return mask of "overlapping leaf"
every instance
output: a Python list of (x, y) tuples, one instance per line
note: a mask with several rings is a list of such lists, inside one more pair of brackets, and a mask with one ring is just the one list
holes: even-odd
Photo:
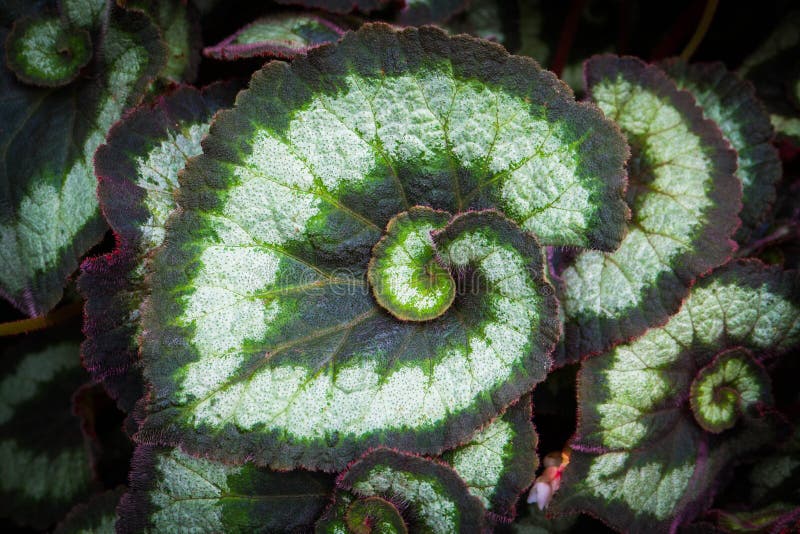
[(134, 457), (130, 491), (121, 498), (117, 532), (158, 532), (173, 531), (177, 528), (193, 532), (286, 532), (311, 526), (329, 502), (333, 484), (331, 477), (320, 473), (302, 472), (279, 473), (256, 467), (250, 462), (236, 467), (190, 456), (179, 450), (149, 446), (139, 446)]
[[(673, 529), (707, 505), (718, 476), (731, 460), (776, 438), (776, 421), (768, 409), (769, 392), (758, 369), (758, 361), (778, 355), (800, 342), (800, 280), (795, 272), (784, 272), (753, 260), (730, 263), (698, 282), (680, 311), (663, 327), (651, 329), (638, 340), (615, 348), (607, 355), (585, 361), (579, 377), (579, 421), (570, 462), (554, 504), (557, 511), (576, 510), (591, 512), (615, 527), (637, 533)], [(736, 420), (724, 430), (714, 424), (720, 416), (732, 415)], [(728, 412), (726, 406), (729, 391), (736, 397), (735, 412)], [(702, 393), (710, 378), (716, 392), (707, 397)]]
[(88, 496), (92, 487), (89, 459), (79, 421), (71, 412), (70, 401), (72, 393), (88, 379), (80, 364), (78, 343), (74, 341), (55, 341), (51, 343), (27, 342), (2, 354), (2, 373), (0, 377), (0, 516), (10, 518), (17, 523), (43, 530), (52, 525), (76, 504)]
[(392, 0), (276, 0), (279, 4), (290, 5), (297, 5), (309, 8), (321, 9), (333, 13), (349, 13), (356, 10), (361, 13), (365, 14), (373, 11), (385, 8), (391, 4)]
[(204, 49), (203, 54), (216, 59), (231, 60), (254, 57), (272, 57), (290, 59), (302, 54), (315, 47), (338, 40), (345, 31), (333, 23), (317, 15), (302, 13), (292, 14), (286, 13), (261, 18), (251, 23), (216, 45)]
[(789, 12), (767, 38), (743, 63), (739, 71), (742, 76), (754, 83), (758, 96), (763, 100), (770, 114), (770, 119), (779, 137), (788, 140), (796, 146), (800, 145), (800, 68), (797, 58), (800, 53), (800, 40), (797, 30), (800, 19), (800, 11)]
[(233, 84), (215, 84), (201, 91), (191, 88), (180, 88), (158, 100), (155, 104), (142, 107), (129, 114), (111, 130), (106, 143), (99, 148), (95, 160), (95, 170), (99, 180), (97, 192), (102, 212), (117, 236), (117, 248), (111, 253), (84, 262), (78, 286), (86, 298), (84, 332), (86, 339), (82, 346), (84, 364), (95, 380), (103, 384), (123, 411), (129, 412), (142, 394), (141, 372), (138, 366), (139, 309), (145, 293), (144, 277), (147, 271), (147, 256), (163, 242), (167, 216), (175, 207), (173, 196), (178, 187), (178, 175), (187, 159), (201, 152), (200, 142), (208, 130), (212, 116), (220, 109), (232, 105), (237, 86)]
[(337, 481), (337, 490), (332, 504), (317, 524), (316, 531), (320, 533), (354, 533), (368, 531), (373, 524), (379, 532), (416, 532), (432, 534), (479, 532), (486, 527), (484, 509), (478, 497), (470, 495), (465, 484), (451, 468), (431, 460), (386, 449), (376, 449), (350, 465)]
[(75, 506), (58, 526), (53, 534), (111, 534), (115, 533), (116, 509), (121, 497), (125, 492), (125, 487), (121, 486), (116, 489), (107, 491), (94, 495), (86, 502)]
[[(257, 73), (233, 110), (218, 115), (201, 155), (188, 163), (178, 198), (181, 207), (169, 224), (166, 245), (155, 258), (152, 294), (148, 301), (143, 350), (146, 378), (151, 384), (147, 418), (139, 440), (162, 439), (210, 457), (238, 461), (250, 458), (274, 467), (310, 466), (334, 471), (370, 447), (384, 444), (432, 455), (458, 445), (542, 379), (549, 366), (548, 354), (558, 334), (555, 297), (543, 278), (540, 248), (530, 231), (546, 243), (613, 248), (620, 240), (624, 216), (622, 163), (627, 152), (616, 129), (591, 106), (575, 104), (569, 91), (528, 59), (510, 56), (497, 45), (428, 28), (397, 32), (384, 25), (367, 25), (334, 46), (287, 64), (273, 62)], [(400, 321), (373, 300), (365, 275), (372, 251), (390, 219), (418, 204), (457, 215), (423, 247), (436, 247), (437, 258), (464, 290), (442, 316), (430, 321)]]
[(425, 24), (438, 23), (445, 22), (467, 7), (467, 0), (405, 0), (405, 5), (399, 14), (398, 21), (400, 24), (417, 26)]
[[(135, 456), (131, 492), (124, 498), (119, 526), (123, 532), (166, 529), (177, 524), (206, 531), (240, 532), (251, 528), (289, 530), (296, 527), (307, 527), (319, 518), (333, 496), (333, 480), (329, 476), (303, 471), (280, 473), (257, 467), (250, 463), (237, 467), (189, 456), (176, 449), (141, 446)], [(530, 420), (531, 412), (530, 397), (526, 396), (504, 414), (471, 437), (465, 445), (445, 453), (441, 459), (454, 468), (449, 470), (435, 460), (419, 458), (414, 465), (436, 465), (430, 476), (433, 486), (452, 483), (465, 492), (463, 496), (473, 508), (477, 504), (467, 493), (477, 496), (480, 521), (486, 521), (484, 503), (494, 518), (511, 519), (518, 494), (530, 484), (536, 465), (535, 447), (536, 437)], [(408, 502), (398, 494), (390, 492), (395, 502), (403, 500), (403, 516), (409, 517)], [(415, 496), (410, 507), (419, 507), (424, 504)], [(348, 503), (352, 501), (348, 496), (339, 496)], [(372, 480), (372, 475), (365, 475), (364, 480)], [(437, 480), (444, 471), (444, 481)]]
[(196, 76), (200, 57), (201, 44), (198, 17), (195, 11), (193, 3), (182, 0), (127, 0), (127, 5), (140, 10), (150, 16), (155, 25), (159, 28), (162, 40), (166, 48), (166, 61), (158, 76), (162, 80), (166, 82), (193, 82)]
[(506, 521), (513, 519), (516, 512), (516, 503), (521, 492), (532, 484), (539, 460), (536, 454), (537, 437), (531, 422), (531, 396), (525, 396), (515, 405), (509, 408), (506, 413), (473, 435), (467, 443), (442, 455), (442, 460), (453, 467), (456, 472), (466, 484), (471, 494), (478, 497), (489, 512), (491, 518)]
[(679, 60), (671, 60), (661, 65), (669, 76), (676, 81), (678, 87), (690, 91), (706, 116), (718, 125), (726, 139), (736, 151), (738, 164), (736, 174), (743, 186), (742, 209), (740, 216), (742, 224), (735, 236), (739, 243), (745, 243), (758, 225), (766, 220), (775, 197), (775, 186), (781, 176), (781, 163), (776, 149), (771, 144), (774, 133), (769, 117), (761, 102), (756, 96), (752, 85), (744, 82), (733, 73), (728, 71), (722, 63), (698, 64), (691, 65)]
[[(129, 105), (135, 104), (165, 59), (157, 30), (142, 13), (121, 9), (113, 3), (102, 19), (102, 28), (93, 32), (93, 59), (72, 83), (58, 88), (39, 88), (22, 83), (4, 63), (0, 71), (0, 91), (4, 95), (0, 108), (3, 126), (0, 132), (0, 153), (5, 164), (0, 171), (0, 292), (22, 311), (30, 315), (40, 315), (51, 309), (60, 299), (65, 278), (76, 269), (78, 258), (100, 239), (106, 228), (100, 215), (95, 194), (96, 182), (92, 168), (92, 157), (107, 131)], [(0, 29), (0, 40), (5, 41), (7, 32)]]
[(615, 344), (641, 334), (648, 328), (662, 323), (677, 310), (695, 278), (727, 260), (736, 244), (730, 238), (740, 222), (736, 216), (741, 206), (741, 186), (733, 174), (736, 169), (736, 157), (714, 123), (705, 119), (690, 95), (677, 89), (661, 70), (633, 58), (597, 56), (586, 63), (586, 82), (592, 98), (626, 135), (632, 152), (628, 166), (629, 178), (628, 201), (633, 213), (626, 237), (614, 253), (584, 252), (562, 273), (563, 295), (561, 301), (565, 311), (564, 360), (574, 361), (581, 356), (600, 352)]

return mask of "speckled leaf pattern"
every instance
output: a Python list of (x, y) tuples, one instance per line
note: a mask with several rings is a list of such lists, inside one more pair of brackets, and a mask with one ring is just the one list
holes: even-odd
[[(383, 532), (405, 532), (394, 526), (398, 514), (403, 518), (407, 532), (427, 534), (436, 534), (481, 532), (486, 527), (484, 507), (478, 497), (470, 495), (466, 485), (450, 467), (432, 460), (387, 449), (376, 449), (353, 463), (339, 476), (334, 501), (316, 525), (316, 533), (361, 533), (366, 526), (378, 519)], [(377, 497), (382, 499), (372, 505), (379, 509), (373, 515), (363, 515), (363, 502)]]
[(419, 26), (425, 24), (433, 24), (445, 22), (458, 13), (464, 10), (468, 4), (467, 0), (405, 0), (405, 4), (398, 16), (399, 24)]
[(107, 491), (93, 495), (88, 501), (75, 506), (58, 526), (53, 534), (115, 534), (116, 510), (120, 499), (125, 492), (125, 487), (121, 486), (116, 489)]
[(76, 341), (58, 341), (50, 343), (27, 342), (0, 354), (2, 369), (0, 376), (0, 517), (10, 518), (15, 522), (41, 530), (48, 528), (63, 517), (73, 506), (89, 496), (92, 486), (88, 451), (85, 446), (79, 420), (72, 414), (70, 400), (74, 391), (89, 378), (80, 366), (79, 346)]
[(566, 318), (564, 345), (559, 363), (602, 352), (615, 344), (638, 336), (652, 326), (661, 324), (677, 310), (695, 278), (727, 260), (736, 245), (731, 238), (739, 223), (737, 216), (741, 206), (741, 185), (733, 174), (736, 169), (736, 156), (714, 123), (705, 119), (690, 94), (679, 90), (657, 66), (647, 66), (637, 58), (604, 55), (587, 60), (586, 67), (587, 89), (606, 115), (617, 123), (627, 137), (632, 153), (628, 163), (629, 183), (627, 197), (632, 213), (627, 234), (620, 247), (614, 253), (584, 252), (562, 273), (562, 302)]
[(489, 512), (492, 519), (509, 522), (516, 514), (516, 504), (521, 492), (532, 484), (538, 464), (538, 458), (536, 454), (537, 436), (531, 421), (531, 398), (526, 394), (517, 404), (512, 406), (502, 415), (472, 436), (467, 443), (442, 455), (442, 460), (451, 465), (466, 484), (471, 494), (479, 498)]
[[(732, 262), (699, 281), (680, 310), (664, 327), (654, 328), (635, 341), (617, 347), (606, 355), (585, 361), (578, 380), (579, 407), (578, 429), (572, 443), (573, 453), (554, 503), (557, 511), (589, 511), (616, 527), (639, 533), (665, 530), (693, 517), (710, 496), (718, 475), (732, 460), (776, 438), (776, 420), (769, 411), (770, 395), (758, 381), (766, 378), (758, 372), (758, 361), (775, 357), (800, 343), (800, 280), (796, 272), (779, 270), (753, 260)], [(728, 388), (738, 388), (740, 414), (734, 425), (726, 430), (705, 431), (689, 406), (693, 381), (703, 382), (711, 376), (726, 375)], [(700, 408), (707, 417), (714, 414), (712, 404), (700, 398)], [(732, 360), (746, 363), (747, 373), (728, 367)], [(727, 347), (734, 350), (717, 355)]]
[[(52, 89), (37, 88), (19, 82), (13, 73), (3, 66), (0, 73), (0, 91), (3, 95), (0, 113), (4, 127), (0, 131), (0, 153), (6, 162), (0, 173), (0, 292), (22, 311), (32, 316), (46, 313), (60, 300), (65, 279), (77, 268), (77, 259), (102, 237), (107, 228), (100, 215), (95, 194), (96, 182), (92, 167), (93, 152), (102, 142), (108, 130), (128, 106), (136, 103), (164, 60), (164, 51), (159, 42), (158, 32), (145, 15), (113, 6), (104, 19), (103, 28), (93, 46), (96, 60), (90, 63), (89, 72), (64, 87)], [(5, 41), (6, 32), (0, 29), (0, 40)]]
[(321, 45), (337, 41), (344, 31), (333, 23), (319, 16), (305, 13), (279, 14), (258, 19), (216, 45), (204, 49), (204, 55), (215, 59), (228, 60), (256, 57), (272, 57), (284, 59), (291, 59)]
[[(250, 458), (276, 468), (302, 466), (336, 471), (368, 448), (386, 444), (423, 454), (438, 454), (461, 443), (544, 378), (558, 330), (556, 298), (543, 276), (540, 242), (613, 247), (620, 239), (626, 209), (621, 198), (625, 148), (617, 129), (589, 104), (577, 104), (568, 90), (529, 59), (510, 56), (499, 46), (465, 36), (451, 37), (434, 28), (397, 30), (375, 23), (347, 35), (335, 46), (286, 63), (272, 61), (256, 74), (231, 111), (222, 112), (213, 123), (202, 154), (188, 163), (177, 198), (182, 210), (169, 220), (167, 244), (155, 257), (152, 293), (145, 306), (143, 358), (151, 396), (140, 440), (163, 439), (190, 452), (235, 461)], [(375, 302), (365, 275), (373, 250), (391, 218), (419, 205), (452, 213), (448, 226), (432, 235), (439, 259), (463, 290), (435, 321), (400, 321)]]
[(86, 298), (84, 329), (86, 337), (82, 347), (84, 365), (96, 381), (101, 382), (123, 411), (129, 412), (143, 393), (141, 373), (138, 364), (139, 309), (145, 294), (144, 276), (147, 272), (147, 256), (163, 242), (167, 216), (176, 207), (172, 196), (178, 187), (178, 175), (187, 159), (201, 153), (200, 141), (208, 131), (211, 119), (218, 110), (232, 105), (238, 84), (218, 83), (201, 90), (185, 87), (177, 89), (151, 104), (145, 105), (132, 112), (112, 128), (105, 144), (100, 146), (95, 157), (95, 171), (99, 181), (97, 192), (102, 212), (118, 239), (114, 252), (84, 261), (78, 287)]
[(762, 103), (756, 96), (752, 85), (743, 81), (735, 74), (727, 70), (722, 63), (691, 64), (678, 60), (671, 60), (661, 65), (679, 87), (692, 93), (705, 116), (717, 124), (726, 139), (737, 152), (738, 165), (736, 175), (743, 184), (742, 210), (739, 215), (742, 223), (734, 238), (741, 244), (748, 241), (749, 237), (768, 216), (775, 197), (775, 187), (781, 176), (781, 164), (777, 150), (771, 143), (774, 133), (768, 114)]
[(332, 476), (304, 471), (279, 473), (256, 467), (251, 463), (234, 466), (193, 457), (175, 449), (141, 445), (134, 455), (130, 489), (123, 497), (118, 508), (117, 532), (125, 533), (144, 532), (170, 532), (174, 531), (242, 533), (257, 532), (290, 532), (310, 528), (329, 503), (333, 487)]

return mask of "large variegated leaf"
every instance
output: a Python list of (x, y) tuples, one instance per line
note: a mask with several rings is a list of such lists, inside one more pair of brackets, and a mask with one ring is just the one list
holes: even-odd
[(69, 340), (46, 343), (29, 340), (19, 346), (3, 352), (0, 356), (0, 480), (0, 516), (42, 530), (51, 526), (76, 504), (88, 497), (92, 487), (89, 453), (85, 445), (78, 418), (73, 415), (70, 402), (73, 392), (89, 378), (81, 367), (78, 342)]
[[(66, 277), (76, 269), (78, 259), (103, 236), (106, 227), (100, 215), (95, 194), (96, 182), (92, 168), (92, 157), (112, 124), (120, 117), (124, 109), (137, 101), (164, 61), (164, 53), (157, 30), (145, 15), (117, 7), (113, 1), (99, 28), (92, 33), (93, 58), (71, 83), (55, 88), (38, 88), (24, 83), (4, 64), (0, 69), (0, 92), (4, 96), (0, 105), (0, 155), (5, 163), (0, 169), (0, 292), (22, 311), (32, 316), (46, 313), (60, 300)], [(50, 63), (34, 55), (36, 68), (49, 68)], [(0, 29), (0, 41), (16, 46), (6, 41), (7, 31)], [(35, 41), (22, 46), (39, 51)], [(23, 41), (38, 37), (17, 35)], [(59, 18), (50, 19), (66, 24)]]
[[(219, 114), (204, 145), (204, 154), (188, 162), (177, 198), (182, 209), (168, 223), (166, 246), (155, 256), (152, 292), (146, 307), (143, 351), (146, 379), (151, 383), (147, 419), (138, 439), (166, 441), (214, 458), (238, 461), (250, 458), (273, 467), (309, 466), (334, 471), (368, 448), (384, 444), (433, 455), (460, 444), (544, 377), (559, 329), (553, 290), (543, 279), (541, 250), (532, 233), (546, 243), (613, 248), (620, 239), (624, 217), (622, 162), (627, 152), (616, 129), (591, 106), (576, 104), (568, 90), (529, 59), (510, 56), (497, 45), (428, 28), (395, 31), (385, 25), (368, 25), (335, 45), (288, 64), (273, 62), (257, 73), (233, 110)], [(400, 232), (386, 231), (391, 247), (376, 246), (391, 220), (409, 220)], [(412, 216), (417, 210), (448, 212), (438, 222)], [(438, 292), (455, 283), (456, 296), (439, 301)], [(386, 299), (372, 297), (376, 278), (386, 281), (379, 290)], [(367, 276), (371, 259), (378, 270)]]
[(236, 533), (259, 532), (290, 532), (309, 528), (328, 505), (333, 487), (333, 479), (327, 475), (302, 471), (280, 473), (257, 467), (250, 463), (238, 466), (233, 466), (193, 457), (175, 449), (146, 446), (140, 446), (134, 456), (130, 491), (122, 497), (118, 510), (117, 532), (215, 532)]
[(478, 497), (470, 495), (466, 485), (450, 467), (431, 460), (386, 449), (376, 449), (350, 465), (338, 479), (334, 501), (316, 526), (316, 533), (323, 534), (371, 532), (373, 527), (379, 532), (438, 534), (480, 532), (486, 528), (485, 511)]
[(735, 236), (739, 243), (746, 243), (753, 231), (766, 220), (775, 197), (775, 187), (781, 176), (781, 164), (777, 150), (771, 143), (774, 133), (769, 117), (762, 103), (756, 96), (752, 85), (741, 80), (737, 75), (728, 71), (722, 63), (698, 64), (691, 65), (679, 60), (671, 60), (662, 64), (662, 68), (675, 80), (679, 88), (687, 90), (695, 97), (705, 116), (717, 124), (726, 139), (736, 151), (738, 164), (736, 174), (743, 186), (742, 209), (740, 216), (742, 224)]
[(563, 273), (563, 304), (566, 318), (564, 345), (566, 361), (574, 361), (581, 356), (600, 352), (615, 344), (639, 335), (651, 326), (660, 324), (677, 310), (696, 277), (727, 260), (736, 244), (730, 238), (740, 222), (736, 216), (741, 206), (741, 185), (733, 174), (736, 169), (736, 156), (714, 123), (705, 119), (690, 94), (678, 90), (661, 70), (630, 57), (598, 56), (586, 62), (586, 84), (592, 98), (608, 116), (616, 122), (627, 137), (632, 153), (628, 165), (630, 183), (627, 197), (633, 213), (626, 237), (614, 253), (582, 252)]
[(761, 366), (761, 360), (777, 356), (800, 342), (800, 280), (796, 272), (768, 268), (756, 260), (730, 263), (698, 282), (679, 312), (662, 327), (652, 329), (636, 341), (619, 346), (606, 355), (585, 361), (579, 377), (579, 419), (570, 462), (554, 502), (556, 511), (585, 511), (598, 516), (613, 526), (633, 533), (673, 530), (708, 504), (721, 470), (732, 460), (777, 438), (776, 421), (769, 409), (771, 398), (769, 379)]
[(304, 13), (285, 13), (261, 18), (251, 23), (216, 45), (204, 49), (203, 54), (216, 59), (229, 60), (256, 57), (273, 57), (285, 59), (291, 59), (306, 52), (311, 49), (337, 40), (345, 32), (333, 23), (317, 15)]
[(201, 91), (191, 88), (181, 88), (161, 98), (153, 105), (146, 105), (130, 113), (110, 131), (106, 144), (100, 146), (95, 157), (95, 171), (99, 181), (97, 192), (102, 212), (118, 239), (114, 252), (84, 261), (78, 287), (86, 298), (84, 329), (86, 339), (82, 345), (83, 363), (95, 380), (103, 384), (122, 410), (129, 412), (142, 394), (141, 372), (138, 366), (139, 309), (146, 291), (144, 283), (148, 255), (163, 242), (167, 216), (175, 207), (173, 196), (178, 187), (178, 176), (188, 158), (201, 154), (200, 140), (207, 134), (212, 115), (220, 109), (232, 105), (237, 84), (215, 84)]

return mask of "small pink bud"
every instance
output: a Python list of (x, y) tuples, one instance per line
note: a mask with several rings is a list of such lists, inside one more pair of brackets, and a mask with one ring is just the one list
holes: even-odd
[(551, 486), (547, 483), (543, 482), (536, 482), (532, 490), (536, 492), (536, 502), (539, 509), (542, 510), (548, 506), (552, 496), (552, 490)]

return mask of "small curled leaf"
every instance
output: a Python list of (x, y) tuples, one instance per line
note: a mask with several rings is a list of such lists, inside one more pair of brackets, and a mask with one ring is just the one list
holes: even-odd
[(699, 425), (709, 432), (719, 433), (734, 426), (742, 413), (750, 410), (754, 405), (771, 403), (770, 379), (765, 369), (753, 357), (747, 349), (735, 348), (723, 352), (716, 356), (713, 361), (699, 371), (690, 388), (690, 405), (695, 418)]
[(16, 21), (6, 40), (6, 58), (8, 66), (16, 75), (19, 80), (29, 84), (50, 87), (66, 85), (73, 81), (92, 57), (92, 40), (87, 31), (77, 27), (69, 27), (57, 16), (37, 18), (26, 18)]
[[(350, 534), (359, 534), (363, 532), (416, 532), (427, 534), (435, 534), (479, 532), (485, 527), (485, 511), (478, 498), (470, 495), (464, 483), (451, 468), (435, 461), (386, 449), (377, 449), (351, 464), (338, 478), (334, 501), (316, 525), (316, 530), (319, 534), (344, 532)], [(375, 519), (381, 520), (380, 527), (370, 531), (369, 527)], [(396, 524), (398, 518), (403, 521), (401, 525)]]

